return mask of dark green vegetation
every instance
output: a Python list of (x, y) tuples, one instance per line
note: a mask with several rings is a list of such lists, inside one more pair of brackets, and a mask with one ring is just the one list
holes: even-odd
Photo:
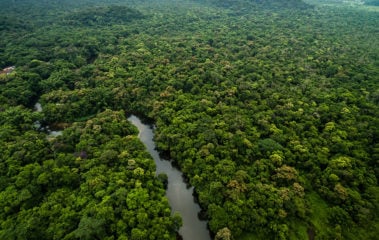
[(97, 7), (82, 11), (78, 11), (64, 18), (63, 24), (68, 24), (88, 26), (96, 26), (105, 25), (109, 26), (117, 24), (126, 24), (135, 19), (143, 18), (142, 17), (141, 13), (137, 11), (127, 7), (115, 6), (108, 7)]
[[(332, 8), (307, 5), (299, 1), (290, 1), (283, 5), (275, 1), (176, 1), (79, 1), (1, 1), (0, 68), (16, 65), (15, 73), (0, 76), (0, 149), (1, 155), (0, 196), (0, 239), (7, 239), (111, 239), (172, 239), (180, 221), (171, 217), (162, 184), (154, 175), (154, 166), (135, 134), (135, 130), (126, 122), (124, 114), (134, 112), (154, 120), (157, 126), (156, 139), (158, 147), (178, 164), (196, 190), (200, 203), (209, 219), (209, 227), (218, 239), (227, 239), (229, 233), (236, 239), (373, 239), (379, 234), (379, 190), (378, 185), (379, 137), (379, 13), (375, 9), (344, 7)], [(38, 119), (44, 124), (67, 123), (71, 125), (60, 137), (48, 140), (45, 134), (38, 132), (33, 124)], [(44, 107), (44, 113), (33, 113), (31, 109), (38, 98)]]
[(154, 164), (135, 135), (136, 131), (125, 118), (125, 113), (107, 110), (84, 122), (75, 123), (67, 129), (62, 137), (48, 141), (45, 135), (24, 127), (21, 132), (13, 126), (31, 124), (30, 119), (37, 118), (29, 111), (16, 107), (11, 107), (1, 113), (3, 119), (1, 133), (1, 150), (2, 154), (1, 171), (1, 239), (173, 239), (172, 232), (179, 227), (180, 219), (172, 218), (162, 184), (154, 175)]
[(365, 5), (379, 6), (379, 0), (366, 0), (365, 3)]

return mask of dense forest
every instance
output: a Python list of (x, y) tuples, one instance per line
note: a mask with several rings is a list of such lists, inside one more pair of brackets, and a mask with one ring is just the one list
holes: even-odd
[[(0, 239), (176, 239), (182, 221), (178, 214), (172, 214), (165, 193), (165, 182), (156, 176), (154, 163), (137, 136), (137, 129), (127, 121), (127, 115), (136, 114), (154, 123), (156, 144), (160, 152), (179, 167), (195, 192), (214, 239), (377, 239), (379, 232), (379, 16), (378, 1), (224, 0), (82, 0), (1, 0), (0, 5), (0, 71), (0, 108)], [(61, 136), (50, 136), (46, 126), (63, 130)], [(38, 101), (44, 110), (40, 113), (34, 107)]]

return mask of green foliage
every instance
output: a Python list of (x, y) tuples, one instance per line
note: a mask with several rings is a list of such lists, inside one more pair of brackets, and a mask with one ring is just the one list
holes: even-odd
[(289, 0), (285, 1), (275, 0), (196, 0), (202, 2), (214, 4), (214, 5), (230, 9), (237, 10), (241, 9), (242, 8), (267, 8), (271, 10), (278, 8), (278, 9), (285, 8), (293, 8), (304, 9), (310, 7), (310, 6), (306, 4), (301, 0)]
[[(374, 239), (378, 234), (378, 139), (379, 131), (378, 52), (378, 10), (374, 7), (340, 4), (313, 7), (300, 1), (117, 1), (90, 0), (82, 1), (15, 1), (5, 0), (0, 2), (0, 69), (16, 64), (16, 69), (11, 75), (0, 74), (0, 224), (0, 239), (174, 239), (182, 220), (176, 215), (172, 216), (164, 192), (167, 176), (156, 176), (153, 162), (136, 136), (136, 129), (126, 121), (125, 113), (137, 113), (153, 120), (156, 124), (155, 139), (159, 150), (172, 158), (195, 188), (198, 200), (208, 219), (210, 229), (218, 239), (303, 239), (314, 235), (316, 239)], [(61, 137), (47, 137), (45, 133), (37, 131), (37, 121), (45, 125), (66, 127)], [(43, 114), (30, 111), (37, 100), (42, 104)], [(365, 3), (375, 5), (374, 0)]]
[[(45, 135), (34, 131), (22, 132), (12, 136), (0, 135), (3, 145), (1, 161), (2, 167), (0, 208), (2, 208), (0, 238), (15, 239), (23, 238), (34, 239), (100, 239), (126, 237), (133, 239), (145, 239), (146, 235), (153, 239), (174, 239), (174, 233), (180, 225), (180, 217), (171, 217), (167, 200), (164, 196), (163, 184), (154, 176), (154, 164), (135, 135), (137, 130), (126, 120), (125, 113), (108, 110), (83, 123), (75, 123), (65, 131), (62, 137), (48, 141)], [(7, 125), (13, 126), (32, 125), (28, 119), (22, 117), (16, 122), (8, 117)], [(129, 161), (134, 161), (135, 169), (128, 169)], [(21, 108), (12, 110), (20, 115)], [(157, 223), (160, 229), (156, 230)]]
[(379, 1), (377, 0), (367, 0), (363, 3), (366, 5), (377, 6), (379, 6)]
[(81, 10), (77, 12), (71, 14), (65, 17), (63, 23), (72, 25), (93, 26), (100, 26), (105, 25), (110, 26), (116, 24), (124, 24), (134, 20), (142, 18), (143, 16), (139, 11), (123, 6), (110, 6), (108, 7), (98, 7), (90, 9), (85, 10)]

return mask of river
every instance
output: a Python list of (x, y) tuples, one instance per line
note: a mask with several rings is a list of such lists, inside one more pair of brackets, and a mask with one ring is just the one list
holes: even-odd
[(153, 158), (156, 165), (156, 174), (165, 173), (168, 177), (168, 186), (166, 191), (166, 195), (169, 201), (173, 213), (175, 212), (179, 212), (183, 221), (183, 226), (179, 229), (179, 233), (183, 238), (183, 240), (210, 240), (211, 238), (207, 226), (207, 222), (199, 219), (198, 214), (201, 210), (199, 206), (195, 201), (193, 195), (193, 187), (187, 189), (187, 185), (184, 180), (180, 171), (172, 165), (169, 161), (161, 159), (158, 152), (156, 151), (153, 139), (154, 134), (151, 126), (142, 123), (138, 117), (131, 115), (128, 119), (131, 123), (137, 127), (139, 131), (138, 137), (142, 141)]
[[(49, 126), (41, 130), (45, 130), (49, 136), (54, 137), (56, 137), (62, 135), (62, 131), (60, 130), (50, 130)], [(42, 112), (43, 110), (41, 105), (38, 101), (34, 106), (34, 110), (37, 112)], [(41, 125), (39, 121), (38, 121), (34, 123), (34, 124), (37, 129), (40, 129), (41, 127)]]

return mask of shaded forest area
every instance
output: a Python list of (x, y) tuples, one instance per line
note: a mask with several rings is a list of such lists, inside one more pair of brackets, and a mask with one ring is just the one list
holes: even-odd
[(365, 5), (379, 6), (379, 1), (377, 0), (367, 0), (369, 1), (365, 1)]
[[(195, 189), (198, 200), (209, 221), (209, 227), (216, 239), (376, 239), (379, 227), (379, 189), (378, 185), (379, 137), (379, 12), (373, 1), (361, 6), (325, 6), (308, 4), (301, 1), (221, 1), (205, 0), (129, 1), (113, 0), (17, 1), (5, 0), (0, 3), (0, 70), (10, 66), (16, 67), (12, 73), (0, 75), (0, 239), (174, 239), (182, 221), (178, 215), (171, 215), (163, 184), (155, 175), (154, 163), (136, 136), (137, 131), (125, 118), (132, 112), (155, 122), (156, 143), (160, 151), (175, 162)], [(46, 126), (65, 126), (62, 136), (52, 137), (40, 130), (36, 122)], [(38, 100), (44, 108), (42, 112), (34, 111), (33, 106)]]

